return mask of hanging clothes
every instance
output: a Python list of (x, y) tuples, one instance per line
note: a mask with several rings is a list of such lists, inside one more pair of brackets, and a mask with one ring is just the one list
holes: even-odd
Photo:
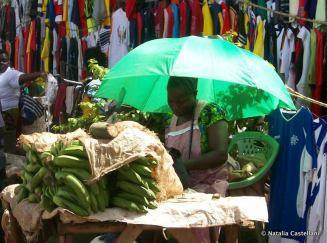
[(305, 243), (325, 243), (327, 240), (327, 231), (326, 227), (327, 213), (327, 192), (326, 194), (327, 186), (327, 148), (327, 123), (320, 119), (316, 119), (314, 125), (316, 126), (315, 131), (315, 140), (318, 152), (317, 161), (317, 168), (314, 172), (313, 176), (312, 187), (310, 195), (312, 206), (309, 210), (308, 217), (308, 224), (307, 231), (317, 233), (317, 235), (308, 235)]
[[(202, 8), (203, 20), (203, 35), (206, 36), (212, 36), (213, 34), (213, 23), (212, 18), (208, 4), (207, 0), (205, 0)], [(218, 17), (217, 15), (216, 17)]]
[(260, 16), (258, 16), (257, 19), (257, 24), (256, 39), (254, 44), (253, 53), (256, 54), (261, 57), (264, 57), (264, 47), (265, 31), (265, 27), (264, 29), (265, 24), (265, 20), (262, 20)]
[[(324, 55), (323, 57), (324, 52), (323, 33), (316, 29), (315, 30), (317, 39), (316, 52), (316, 57), (314, 61), (316, 67), (315, 78), (315, 85), (313, 89), (313, 93), (312, 95), (313, 99), (317, 100), (321, 100), (322, 88), (324, 80), (323, 77), (323, 61)], [(312, 112), (318, 116), (322, 115), (321, 114), (321, 110), (320, 106), (313, 104), (312, 104), (311, 108)]]
[(268, 117), (269, 131), (269, 135), (276, 139), (280, 146), (278, 155), (271, 169), (270, 192), (270, 198), (268, 207), (269, 217), (268, 230), (274, 232), (286, 232), (281, 236), (269, 236), (269, 242), (280, 242), (281, 238), (291, 239), (304, 242), (305, 236), (291, 234), (291, 232), (306, 232), (307, 199), (309, 183), (312, 182), (312, 173), (317, 167), (317, 158), (312, 114), (307, 108), (302, 107), (295, 113), (291, 113), (278, 109), (272, 112)]
[(191, 15), (192, 13), (191, 20), (191, 35), (200, 35), (203, 29), (203, 18), (202, 11), (199, 0), (188, 0), (191, 8)]
[(129, 22), (126, 15), (125, 11), (121, 8), (120, 8), (114, 12), (112, 16), (112, 30), (110, 38), (109, 57), (109, 66), (110, 68), (114, 66), (120, 59), (128, 53), (128, 48), (130, 39), (129, 32)]
[[(299, 93), (300, 93), (308, 97), (311, 97), (311, 90), (308, 83), (308, 74), (310, 58), (310, 34), (309, 30), (305, 27), (303, 25), (300, 30), (298, 37), (302, 40), (303, 46), (303, 63), (302, 72), (300, 80), (296, 86)], [(301, 100), (297, 103), (300, 105), (306, 103)]]

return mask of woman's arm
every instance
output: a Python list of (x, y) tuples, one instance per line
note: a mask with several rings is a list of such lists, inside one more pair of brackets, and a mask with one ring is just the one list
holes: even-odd
[(208, 127), (207, 131), (208, 135), (208, 140), (209, 144), (210, 152), (204, 154), (197, 159), (184, 161), (185, 165), (188, 170), (200, 170), (214, 168), (225, 163), (228, 157), (228, 125), (227, 121), (223, 120), (219, 120), (219, 121), (215, 123)]
[(43, 77), (45, 79), (47, 78), (47, 74), (44, 72), (35, 72), (33, 73), (21, 74), (19, 77), (19, 84), (22, 85), (26, 83), (27, 82), (33, 81), (37, 78), (39, 77)]

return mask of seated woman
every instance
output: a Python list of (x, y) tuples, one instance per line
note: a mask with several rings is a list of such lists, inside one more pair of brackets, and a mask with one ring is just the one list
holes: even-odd
[[(180, 157), (175, 163), (179, 163), (178, 169), (184, 166), (189, 174), (189, 179), (181, 178), (183, 184), (199, 192), (210, 193), (218, 193), (224, 196), (228, 187), (228, 173), (225, 163), (228, 157), (228, 124), (224, 117), (224, 113), (222, 109), (215, 104), (202, 102), (196, 99), (197, 93), (197, 79), (184, 77), (170, 77), (167, 88), (168, 96), (168, 103), (173, 113), (170, 125), (167, 130), (165, 144), (168, 150), (179, 151)], [(209, 242), (209, 230), (207, 229), (194, 231), (198, 238), (198, 242)], [(177, 173), (181, 173), (177, 168)]]

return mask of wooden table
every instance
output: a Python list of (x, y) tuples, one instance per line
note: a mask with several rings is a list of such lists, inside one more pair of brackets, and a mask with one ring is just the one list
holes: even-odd
[[(157, 226), (143, 225), (135, 225), (118, 222), (88, 222), (75, 224), (71, 223), (67, 224), (61, 222), (58, 217), (54, 218), (54, 219), (44, 222), (42, 231), (44, 235), (40, 237), (39, 242), (44, 242), (46, 238), (52, 235), (58, 236), (58, 243), (73, 243), (73, 235), (90, 234), (120, 233), (115, 243), (131, 243), (145, 230), (161, 230), (172, 236), (181, 243), (197, 243), (196, 238), (191, 229), (187, 228), (165, 228)], [(4, 208), (8, 210), (11, 224), (12, 239), (14, 243), (20, 243), (25, 241), (22, 231), (15, 217), (13, 215), (9, 203), (2, 201)], [(210, 235), (210, 241), (216, 243), (218, 238), (216, 235), (213, 227), (209, 229)]]

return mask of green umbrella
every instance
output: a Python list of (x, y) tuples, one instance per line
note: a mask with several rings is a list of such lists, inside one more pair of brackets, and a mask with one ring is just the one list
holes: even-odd
[(169, 76), (198, 77), (198, 99), (217, 103), (224, 109), (229, 120), (266, 115), (278, 107), (284, 108), (295, 109), (293, 102), (281, 79), (275, 71), (272, 65), (250, 52), (242, 49), (227, 41), (218, 39), (212, 39), (192, 36), (181, 38), (157, 39), (143, 44), (133, 50), (120, 60), (104, 77), (101, 85), (97, 93), (98, 97), (114, 99), (145, 112), (170, 112), (167, 102), (167, 92), (166, 87)]

